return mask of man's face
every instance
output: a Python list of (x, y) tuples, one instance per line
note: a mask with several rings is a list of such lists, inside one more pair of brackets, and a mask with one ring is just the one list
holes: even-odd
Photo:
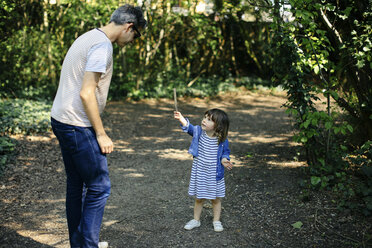
[(116, 42), (120, 47), (123, 47), (130, 43), (135, 39), (141, 36), (140, 32), (138, 30), (133, 24), (134, 23), (130, 23), (128, 24), (124, 24), (124, 27), (119, 37)]

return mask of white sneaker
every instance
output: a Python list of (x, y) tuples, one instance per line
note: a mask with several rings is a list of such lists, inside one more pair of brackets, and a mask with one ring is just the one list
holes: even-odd
[(108, 242), (99, 242), (98, 245), (99, 248), (108, 248)]
[(214, 231), (218, 232), (222, 232), (223, 231), (223, 227), (221, 222), (219, 221), (214, 221), (213, 223)]
[(183, 227), (187, 230), (192, 230), (192, 229), (200, 226), (201, 225), (200, 221), (198, 221), (194, 219), (192, 220), (191, 220)]

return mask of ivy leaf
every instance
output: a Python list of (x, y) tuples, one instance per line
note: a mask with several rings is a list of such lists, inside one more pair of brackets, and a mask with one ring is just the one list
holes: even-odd
[(314, 68), (314, 73), (317, 74), (319, 73), (319, 68), (320, 67), (316, 66)]
[(247, 153), (246, 156), (246, 158), (250, 158), (254, 156), (250, 153)]
[(348, 130), (352, 133), (353, 133), (353, 127), (351, 125), (347, 125)]
[(357, 64), (356, 64), (359, 69), (363, 67), (364, 67), (365, 64), (363, 60), (358, 60)]
[(292, 224), (293, 227), (297, 229), (300, 229), (303, 225), (304, 224), (300, 221), (297, 222)]
[(332, 122), (326, 122), (325, 125), (325, 127), (328, 131), (332, 126)]
[(317, 126), (317, 121), (318, 121), (315, 117), (314, 120), (313, 118), (311, 122), (313, 126)]
[(311, 184), (315, 186), (316, 185), (320, 183), (321, 179), (320, 177), (312, 176), (311, 179)]

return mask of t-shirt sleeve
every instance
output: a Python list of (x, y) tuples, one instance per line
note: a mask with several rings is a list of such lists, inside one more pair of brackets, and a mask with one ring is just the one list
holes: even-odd
[(107, 66), (109, 62), (109, 58), (111, 57), (112, 51), (112, 45), (108, 42), (104, 42), (95, 45), (91, 47), (88, 53), (87, 58), (87, 62), (85, 71), (96, 72), (105, 73), (107, 69)]

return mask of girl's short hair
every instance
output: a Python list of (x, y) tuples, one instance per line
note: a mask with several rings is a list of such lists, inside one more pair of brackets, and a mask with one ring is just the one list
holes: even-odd
[(125, 4), (114, 11), (110, 19), (110, 23), (113, 22), (117, 25), (122, 25), (126, 23), (133, 23), (136, 27), (141, 28), (145, 28), (147, 25), (147, 21), (144, 19), (142, 11), (139, 7), (135, 7), (131, 5), (127, 4)]
[(227, 114), (223, 111), (215, 108), (216, 109), (211, 109), (205, 112), (205, 116), (208, 116), (215, 124), (215, 131), (214, 135), (218, 138), (218, 142), (219, 144), (223, 142), (227, 138), (229, 126), (229, 119)]

